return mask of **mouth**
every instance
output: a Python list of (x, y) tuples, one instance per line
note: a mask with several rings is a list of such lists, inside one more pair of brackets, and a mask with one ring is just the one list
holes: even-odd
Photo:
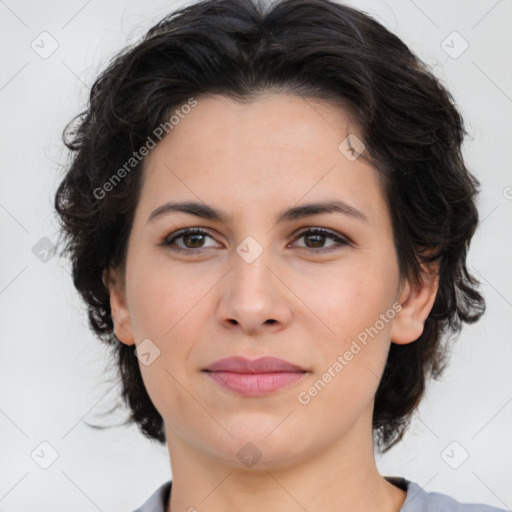
[(261, 373), (284, 372), (304, 372), (306, 369), (280, 358), (267, 356), (252, 360), (241, 356), (235, 356), (219, 360), (208, 366), (205, 371), (220, 371), (242, 373)]
[(304, 378), (310, 372), (302, 367), (279, 358), (271, 357), (265, 357), (253, 360), (237, 356), (219, 360), (203, 370), (215, 383), (228, 390), (246, 396), (263, 396), (289, 386)]

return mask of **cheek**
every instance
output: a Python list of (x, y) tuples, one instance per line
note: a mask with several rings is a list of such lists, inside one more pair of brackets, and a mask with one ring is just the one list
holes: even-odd
[(380, 259), (383, 264), (379, 265), (379, 260), (372, 258), (372, 265), (365, 265), (361, 259), (358, 263), (326, 272), (325, 276), (317, 275), (314, 281), (316, 285), (307, 296), (307, 305), (328, 328), (322, 328), (323, 335), (319, 336), (318, 321), (315, 321), (316, 330), (310, 325), (312, 339), (315, 339), (315, 351), (321, 363), (317, 369), (321, 381), (317, 386), (323, 397), (318, 401), (331, 400), (344, 409), (357, 409), (357, 404), (367, 404), (373, 397), (384, 368), (390, 344), (390, 337), (392, 322), (395, 316), (393, 305), (398, 272), (393, 260)]
[[(321, 335), (328, 345), (336, 344), (340, 347), (346, 342), (356, 337), (361, 331), (372, 326), (393, 304), (398, 276), (396, 266), (392, 259), (372, 257), (355, 255), (335, 267), (325, 267), (313, 274), (305, 272), (297, 273), (300, 277), (295, 281), (294, 290), (310, 312), (314, 313), (316, 317), (322, 320)], [(386, 324), (384, 332), (390, 327)]]
[(190, 418), (198, 414), (197, 405), (190, 397), (189, 392), (195, 396), (194, 383), (187, 380), (188, 373), (192, 371), (190, 364), (195, 341), (200, 339), (201, 322), (193, 321), (201, 307), (200, 300), (209, 288), (195, 280), (195, 286), (187, 286), (189, 280), (184, 274), (168, 268), (160, 270), (154, 267), (150, 270), (133, 274), (132, 291), (133, 304), (130, 304), (132, 325), (137, 343), (148, 338), (158, 347), (159, 355), (150, 365), (139, 364), (145, 387), (154, 405), (165, 419), (172, 410), (173, 422), (186, 424), (190, 422)]
[(183, 266), (173, 265), (166, 261), (161, 265), (155, 265), (155, 260), (151, 261), (145, 266), (140, 258), (133, 266), (131, 281), (128, 285), (131, 294), (129, 298), (130, 314), (136, 339), (154, 338), (162, 345), (167, 344), (169, 339), (186, 323), (190, 328), (194, 323), (189, 320), (194, 314), (194, 309), (204, 297), (207, 292), (215, 283), (215, 275), (206, 275), (200, 278), (192, 271), (183, 270)]
[(316, 302), (310, 297), (324, 321), (334, 333), (322, 336), (315, 335), (315, 351), (319, 363), (316, 368), (316, 375), (298, 392), (303, 392), (297, 399), (306, 414), (321, 428), (321, 423), (326, 422), (333, 425), (334, 430), (347, 428), (360, 417), (372, 402), (385, 366), (390, 344), (391, 327), (395, 312), (392, 307), (393, 301), (392, 287), (380, 277), (380, 281), (370, 272), (358, 274), (348, 274), (344, 280), (324, 287), (324, 293), (315, 294)]
[[(201, 277), (197, 275), (197, 271), (190, 270), (184, 271), (183, 266), (165, 264), (161, 266), (153, 264), (145, 265), (140, 259), (133, 268), (131, 275), (131, 282), (127, 284), (130, 291), (129, 303), (132, 326), (137, 343), (149, 338), (159, 349), (159, 357), (149, 366), (139, 365), (150, 396), (158, 401), (174, 390), (179, 391), (180, 387), (176, 380), (182, 383), (187, 372), (193, 370), (189, 365), (195, 360), (189, 356), (201, 338), (201, 333), (204, 329), (204, 319), (208, 291), (212, 289), (218, 280), (217, 276), (210, 272)], [(178, 399), (178, 393), (174, 393), (173, 400)]]

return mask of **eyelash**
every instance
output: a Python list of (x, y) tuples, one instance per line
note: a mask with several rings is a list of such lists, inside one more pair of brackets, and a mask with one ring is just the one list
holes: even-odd
[[(319, 248), (319, 249), (303, 247), (303, 249), (317, 253), (328, 253), (341, 247), (351, 245), (351, 241), (345, 238), (340, 237), (333, 232), (324, 228), (308, 228), (298, 233), (294, 241), (298, 240), (306, 235), (320, 235), (333, 240), (337, 243), (326, 248)], [(195, 252), (201, 252), (210, 248), (209, 247), (192, 249), (192, 248), (183, 249), (176, 246), (172, 247), (176, 240), (191, 234), (204, 235), (213, 238), (210, 233), (200, 228), (185, 228), (167, 237), (161, 245), (168, 247), (172, 250), (178, 252), (186, 252), (190, 253)]]

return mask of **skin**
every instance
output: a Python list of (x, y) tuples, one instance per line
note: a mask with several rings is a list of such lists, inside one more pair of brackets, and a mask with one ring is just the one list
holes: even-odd
[[(350, 133), (364, 139), (346, 110), (339, 105), (282, 93), (266, 93), (245, 104), (222, 96), (198, 97), (198, 104), (146, 157), (143, 186), (129, 239), (125, 273), (114, 269), (108, 274), (115, 331), (123, 343), (138, 345), (148, 337), (161, 353), (150, 365), (139, 364), (147, 391), (165, 422), (173, 479), (169, 512), (195, 510), (222, 512), (241, 510), (248, 512), (398, 511), (407, 493), (386, 481), (376, 468), (371, 429), (374, 398), (391, 343), (413, 343), (421, 334), (437, 292), (437, 277), (416, 284), (400, 280), (389, 211), (375, 170), (362, 156), (351, 162), (337, 147)], [(273, 354), (309, 370), (299, 382), (263, 397), (245, 397), (220, 387), (202, 370), (218, 359), (237, 354), (252, 358)], [(296, 398), (322, 376), (363, 330), (376, 322), (396, 303), (401, 309), (307, 405)], [(368, 222), (340, 213), (326, 213), (276, 224), (275, 217), (281, 210), (304, 203), (339, 198), (366, 214)], [(181, 211), (146, 222), (152, 210), (169, 201), (199, 201), (227, 212), (226, 222), (203, 219)], [(181, 238), (174, 244), (190, 252), (177, 252), (161, 243), (177, 230), (197, 226), (209, 232), (209, 236)], [(261, 255), (249, 264), (235, 250), (248, 235), (254, 238), (262, 249)], [(318, 239), (313, 235), (299, 236), (299, 229), (323, 227), (353, 242), (338, 246), (332, 238)], [(252, 467), (245, 466), (236, 454), (248, 441), (256, 447), (262, 458)], [(323, 248), (335, 249), (323, 254), (317, 251)]]

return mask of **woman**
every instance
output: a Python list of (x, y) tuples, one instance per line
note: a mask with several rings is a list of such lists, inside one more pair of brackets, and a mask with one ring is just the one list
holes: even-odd
[(463, 121), (449, 93), (396, 36), (362, 13), (329, 0), (284, 0), (271, 6), (245, 0), (206, 0), (174, 12), (150, 30), (141, 42), (119, 54), (93, 85), (88, 108), (69, 128), (67, 144), (74, 156), (55, 198), (72, 262), (74, 284), (88, 305), (91, 328), (117, 353), (125, 400), (143, 435), (168, 445), (173, 479), (154, 493), (138, 511), (342, 511), (499, 510), (485, 505), (461, 504), (444, 494), (428, 493), (406, 478), (380, 476), (375, 463), (374, 445), (384, 452), (400, 440), (430, 378), (439, 376), (446, 362), (446, 339), (483, 315), (484, 301), (466, 267), (466, 253), (479, 219), (475, 203), (478, 183), (465, 166), (460, 150), (464, 134)]

